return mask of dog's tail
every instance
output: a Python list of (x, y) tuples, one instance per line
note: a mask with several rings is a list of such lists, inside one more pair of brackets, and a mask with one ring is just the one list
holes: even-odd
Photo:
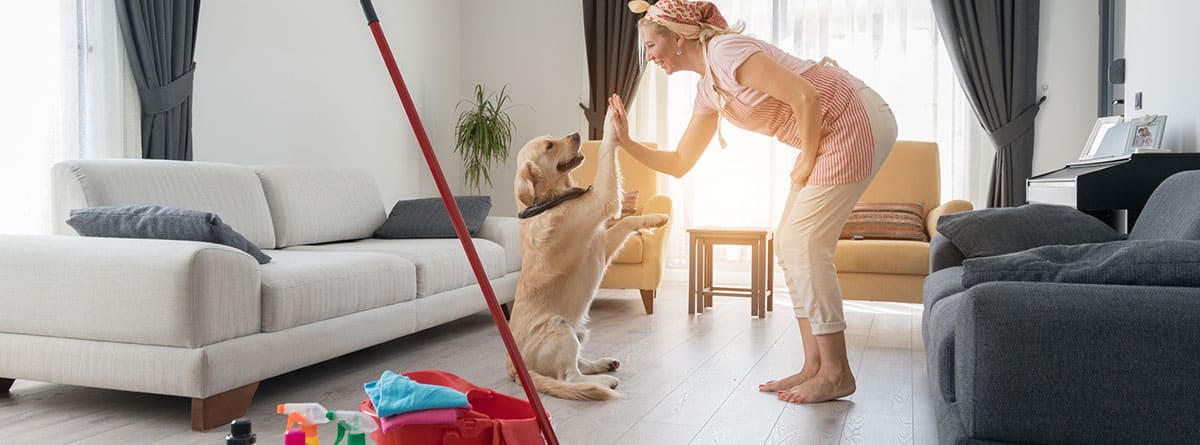
[(580, 382), (568, 382), (541, 375), (531, 369), (529, 373), (536, 389), (541, 392), (559, 398), (575, 400), (606, 400), (620, 398), (619, 393), (606, 386), (592, 383)]

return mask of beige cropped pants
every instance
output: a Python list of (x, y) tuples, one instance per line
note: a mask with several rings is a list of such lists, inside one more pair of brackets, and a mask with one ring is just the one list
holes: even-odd
[(835, 250), (840, 233), (852, 210), (889, 154), (896, 140), (897, 128), (895, 118), (888, 104), (872, 89), (865, 87), (858, 91), (868, 116), (875, 145), (872, 174), (865, 180), (855, 183), (832, 185), (808, 185), (789, 194), (775, 237), (777, 259), (783, 271), (796, 317), (809, 319), (814, 334), (821, 335), (839, 333), (846, 329), (842, 297), (833, 260)]

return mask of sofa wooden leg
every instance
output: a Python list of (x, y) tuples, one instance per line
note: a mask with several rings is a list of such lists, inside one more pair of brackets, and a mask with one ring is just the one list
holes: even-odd
[(510, 321), (511, 317), (511, 303), (505, 303), (500, 305), (505, 319)]
[(191, 409), (193, 431), (206, 431), (227, 424), (233, 420), (245, 415), (260, 382), (256, 382), (202, 399), (193, 397)]
[(0, 394), (4, 394), (8, 392), (14, 383), (16, 379), (0, 378)]
[(656, 289), (641, 289), (640, 292), (646, 314), (653, 314), (654, 299), (656, 295)]

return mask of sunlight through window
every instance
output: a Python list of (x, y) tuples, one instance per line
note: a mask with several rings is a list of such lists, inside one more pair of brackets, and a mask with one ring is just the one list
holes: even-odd
[(61, 1), (0, 2), (0, 52), (4, 58), (4, 69), (0, 70), (0, 234), (51, 234), (50, 207), (51, 200), (50, 169), (54, 163), (69, 159), (137, 156), (139, 107), (136, 91), (120, 39), (113, 1)]

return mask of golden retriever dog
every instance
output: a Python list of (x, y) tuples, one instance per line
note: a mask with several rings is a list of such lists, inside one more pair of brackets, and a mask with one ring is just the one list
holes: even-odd
[[(560, 398), (580, 400), (603, 400), (617, 397), (618, 378), (603, 373), (618, 370), (620, 363), (614, 358), (586, 359), (579, 355), (587, 333), (586, 327), (590, 306), (606, 269), (617, 251), (631, 234), (639, 230), (660, 227), (667, 222), (668, 216), (661, 214), (631, 216), (618, 220), (609, 228), (605, 224), (619, 215), (621, 194), (616, 156), (617, 147), (610, 114), (606, 117), (605, 132), (598, 153), (597, 175), (592, 188), (586, 190), (576, 187), (569, 173), (584, 162), (579, 133), (555, 139), (548, 136), (534, 138), (521, 149), (517, 157), (518, 170), (514, 184), (518, 209), (522, 212), (521, 228), (523, 264), (509, 323), (511, 330), (538, 391)], [(510, 377), (516, 377), (512, 362), (508, 359), (507, 368)]]

